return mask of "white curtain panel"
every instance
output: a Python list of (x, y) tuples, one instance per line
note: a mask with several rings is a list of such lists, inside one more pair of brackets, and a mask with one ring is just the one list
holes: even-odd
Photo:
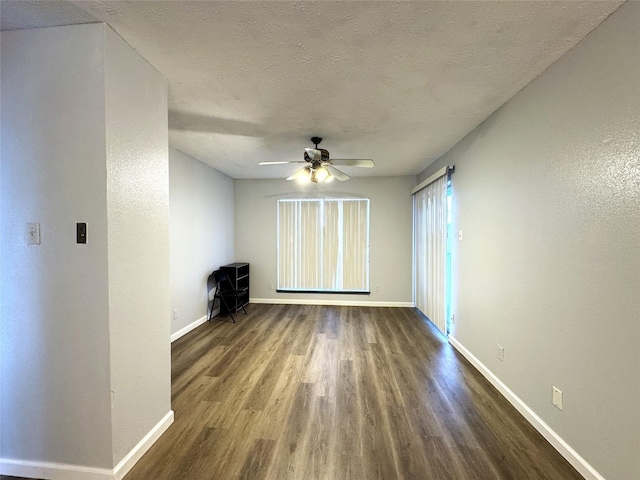
[(349, 291), (369, 291), (369, 260), (368, 256), (369, 246), (368, 222), (369, 216), (369, 200), (364, 200), (341, 202), (342, 206), (343, 227), (342, 242), (343, 247), (341, 271), (337, 275), (342, 278), (342, 289)]
[[(320, 275), (321, 271), (314, 258), (309, 258), (308, 251), (314, 251), (320, 247), (320, 241), (318, 227), (320, 220), (320, 206), (314, 202), (298, 202), (279, 202), (278, 211), (279, 235), (279, 248), (278, 269), (279, 275), (278, 286), (291, 285), (306, 285), (308, 289), (314, 289), (319, 287), (321, 283)], [(301, 238), (305, 238), (305, 242), (300, 242)]]
[(414, 296), (416, 307), (446, 336), (446, 259), (447, 237), (447, 190), (448, 176), (445, 174), (415, 193), (413, 197), (414, 211)]
[(312, 199), (290, 200), (278, 200), (278, 290), (309, 291), (364, 292), (369, 290), (369, 199)]

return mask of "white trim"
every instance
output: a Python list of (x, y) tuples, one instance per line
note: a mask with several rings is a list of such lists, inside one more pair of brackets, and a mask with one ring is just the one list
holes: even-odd
[(453, 170), (453, 167), (449, 166), (445, 166), (423, 181), (411, 190), (411, 194), (414, 194), (439, 178), (445, 175), (449, 170)]
[(0, 459), (0, 474), (5, 475), (32, 478), (54, 480), (114, 480), (113, 471), (109, 469), (58, 463), (33, 461), (27, 461), (7, 459)]
[(113, 476), (114, 480), (121, 480), (168, 428), (174, 422), (174, 411), (170, 410), (140, 441), (118, 464), (113, 471)]
[(407, 307), (411, 308), (415, 306), (413, 302), (392, 302), (370, 301), (344, 300), (303, 299), (279, 298), (250, 298), (250, 303), (261, 304), (293, 304), (306, 305), (329, 306), (360, 306), (383, 307)]
[(468, 350), (458, 341), (451, 335), (449, 335), (449, 343), (465, 357), (498, 391), (515, 407), (536, 430), (587, 480), (606, 480), (600, 474), (547, 424), (527, 405), (514, 393), (494, 374)]
[(145, 436), (123, 459), (113, 470), (106, 468), (97, 468), (93, 467), (60, 463), (6, 459), (0, 459), (0, 474), (4, 475), (52, 480), (121, 480), (142, 456), (174, 421), (174, 412), (171, 410)]
[(206, 315), (184, 327), (171, 335), (171, 343), (172, 343), (179, 338), (183, 336), (204, 323), (208, 320), (208, 316)]

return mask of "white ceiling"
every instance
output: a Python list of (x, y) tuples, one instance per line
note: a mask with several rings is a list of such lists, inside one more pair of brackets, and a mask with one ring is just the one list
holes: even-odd
[(324, 138), (322, 145), (336, 158), (373, 158), (377, 166), (371, 170), (343, 167), (348, 175), (415, 175), (450, 148), (617, 9), (623, 1), (404, 1), (253, 2), (231, 1), (2, 1), (2, 30), (104, 21), (110, 26), (169, 80), (169, 144), (235, 178), (278, 178), (296, 171), (296, 165), (257, 166), (257, 161), (302, 160), (303, 148), (312, 146), (309, 137), (316, 135)]

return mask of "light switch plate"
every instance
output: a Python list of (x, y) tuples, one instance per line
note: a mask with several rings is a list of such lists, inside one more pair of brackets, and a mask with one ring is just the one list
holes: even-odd
[(76, 233), (77, 239), (76, 237), (76, 242), (79, 244), (86, 244), (87, 242), (87, 224), (85, 223), (77, 223)]
[(554, 386), (553, 389), (552, 401), (554, 406), (556, 406), (558, 409), (563, 410), (563, 393), (559, 389)]

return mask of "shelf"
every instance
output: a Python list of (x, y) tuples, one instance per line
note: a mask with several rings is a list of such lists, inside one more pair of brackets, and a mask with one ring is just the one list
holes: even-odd
[(249, 272), (249, 264), (238, 262), (219, 267), (220, 269), (226, 273), (234, 289), (237, 293), (237, 296), (231, 292), (227, 292), (224, 297), (229, 311), (224, 308), (223, 313), (236, 313), (249, 303), (249, 287), (250, 283)]

